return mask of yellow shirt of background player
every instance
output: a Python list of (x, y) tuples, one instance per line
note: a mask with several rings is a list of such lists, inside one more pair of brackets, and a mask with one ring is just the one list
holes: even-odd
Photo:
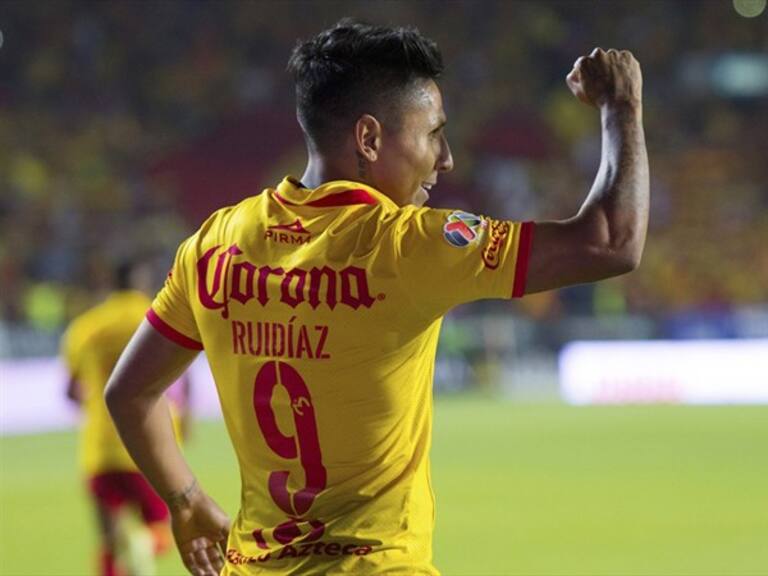
[[(80, 464), (85, 474), (89, 476), (108, 472), (133, 472), (138, 470), (119, 437), (105, 404), (103, 396), (107, 381), (120, 355), (144, 317), (151, 303), (150, 299), (140, 291), (126, 290), (112, 294), (102, 303), (87, 311), (73, 321), (63, 337), (62, 354), (70, 374), (76, 379), (83, 393), (82, 407), (84, 414), (80, 440)], [(170, 407), (177, 436), (180, 440), (180, 423), (177, 410), (171, 402)]]
[(80, 463), (86, 474), (91, 475), (114, 471), (138, 471), (120, 440), (104, 401), (103, 396), (106, 383), (120, 355), (143, 318), (150, 303), (149, 298), (139, 291), (123, 291), (112, 294), (104, 302), (89, 310), (74, 320), (65, 334), (62, 349), (64, 359), (70, 373), (78, 382), (82, 391), (84, 417), (80, 442)]
[(532, 225), (490, 220), (460, 211), (398, 206), (371, 187), (348, 181), (331, 182), (311, 191), (288, 177), (278, 187), (214, 213), (179, 249), (172, 269), (147, 318), (157, 329), (183, 346), (206, 350), (241, 470), (243, 504), (230, 532), (225, 573), (373, 573), (436, 574), (431, 559), (434, 506), (428, 455), (431, 441), (433, 365), (442, 315), (455, 305), (484, 298), (506, 298), (522, 295)]

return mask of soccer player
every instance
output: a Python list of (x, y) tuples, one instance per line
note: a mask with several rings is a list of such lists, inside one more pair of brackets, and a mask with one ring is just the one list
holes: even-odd
[[(175, 540), (191, 574), (437, 574), (431, 558), (434, 506), (429, 467), (433, 364), (442, 316), (455, 305), (484, 298), (508, 298), (627, 273), (638, 266), (645, 239), (648, 209), (648, 169), (641, 118), (641, 72), (631, 53), (597, 49), (577, 61), (566, 82), (580, 100), (599, 109), (603, 134), (602, 160), (594, 184), (578, 213), (567, 220), (538, 223), (502, 221), (461, 211), (424, 207), (441, 174), (454, 166), (444, 131), (446, 121), (437, 80), (443, 68), (438, 47), (413, 29), (370, 26), (346, 20), (295, 47), (289, 63), (297, 88), (297, 116), (306, 138), (309, 160), (302, 178), (287, 177), (275, 187), (214, 213), (179, 249), (169, 277), (113, 373), (106, 393), (109, 409), (134, 459), (170, 506)], [(241, 471), (242, 506), (233, 524), (198, 483), (175, 444), (161, 394), (168, 383), (203, 349), (207, 353)]]
[[(121, 573), (146, 576), (154, 571), (154, 555), (170, 549), (172, 543), (168, 510), (163, 501), (139, 472), (120, 439), (104, 402), (104, 390), (109, 376), (122, 351), (141, 322), (150, 303), (146, 293), (151, 285), (151, 275), (147, 266), (126, 262), (117, 267), (115, 276), (116, 290), (107, 299), (74, 320), (63, 337), (62, 353), (69, 375), (67, 396), (82, 407), (84, 416), (80, 438), (80, 463), (88, 482), (88, 487), (96, 508), (102, 545), (98, 569), (102, 576), (110, 576)], [(174, 388), (177, 408), (176, 425), (181, 427), (186, 405), (185, 382)], [(140, 511), (142, 522), (134, 520), (132, 507)]]

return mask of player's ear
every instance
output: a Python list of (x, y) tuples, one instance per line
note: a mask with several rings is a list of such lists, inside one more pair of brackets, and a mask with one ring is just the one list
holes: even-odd
[(355, 125), (355, 142), (357, 152), (370, 162), (374, 162), (377, 160), (381, 145), (381, 139), (382, 129), (381, 125), (377, 119), (371, 115), (367, 114), (363, 114), (357, 121)]

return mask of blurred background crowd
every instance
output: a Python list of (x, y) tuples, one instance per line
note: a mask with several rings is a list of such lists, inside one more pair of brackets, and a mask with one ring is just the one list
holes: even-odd
[(737, 14), (730, 0), (701, 2), (516, 2), (512, 1), (328, 2), (28, 2), (6, 0), (0, 4), (0, 325), (0, 357), (55, 353), (58, 337), (70, 319), (104, 296), (115, 261), (137, 254), (152, 261), (160, 283), (178, 244), (212, 211), (273, 185), (288, 172), (300, 177), (306, 156), (294, 116), (292, 86), (284, 67), (294, 43), (349, 15), (375, 22), (417, 26), (441, 45), (446, 65), (443, 86), (456, 169), (435, 188), (432, 204), (518, 220), (563, 218), (573, 214), (588, 191), (600, 161), (599, 114), (574, 100), (563, 81), (575, 58), (597, 46), (633, 49), (645, 72), (645, 121), (652, 176), (651, 228), (641, 269), (621, 279), (533, 296), (514, 303), (480, 303), (460, 310), (461, 330), (447, 322), (443, 347), (449, 352), (477, 339), (507, 347), (509, 335), (485, 322), (473, 332), (471, 321), (503, 307), (516, 322), (515, 345), (553, 350), (572, 337), (727, 337), (768, 336), (768, 15), (747, 19)]

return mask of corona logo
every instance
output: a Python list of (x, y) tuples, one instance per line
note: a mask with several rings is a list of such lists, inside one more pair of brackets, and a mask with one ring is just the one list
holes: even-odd
[(292, 308), (307, 304), (314, 310), (323, 304), (332, 310), (339, 304), (355, 310), (362, 308), (370, 308), (376, 300), (370, 293), (366, 271), (362, 268), (350, 266), (337, 270), (328, 266), (314, 267), (308, 270), (297, 268), (286, 269), (268, 264), (259, 265), (239, 258), (244, 252), (234, 244), (222, 251), (220, 245), (215, 246), (204, 253), (197, 263), (197, 291), (200, 304), (210, 310), (221, 310), (223, 318), (229, 318), (229, 305), (234, 301), (244, 305), (253, 300), (264, 306), (275, 299)]
[(491, 221), (488, 242), (482, 253), (482, 257), (486, 267), (490, 269), (495, 269), (499, 266), (501, 249), (505, 241), (509, 234), (511, 227), (508, 222), (498, 221)]

